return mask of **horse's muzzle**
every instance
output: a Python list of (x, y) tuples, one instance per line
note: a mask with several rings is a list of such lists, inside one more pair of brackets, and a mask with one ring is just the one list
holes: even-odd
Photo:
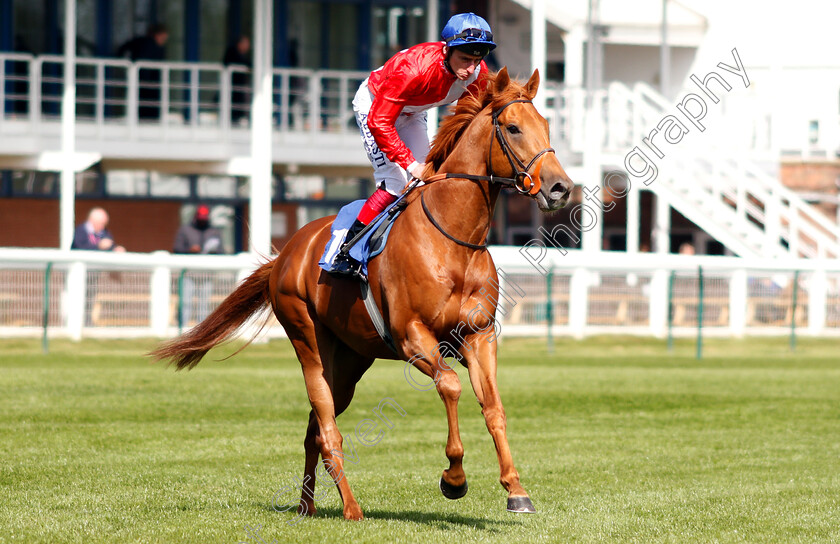
[(542, 190), (536, 196), (536, 200), (541, 211), (554, 211), (563, 208), (568, 203), (571, 193), (571, 189), (574, 185), (570, 180), (566, 179), (549, 185), (544, 183)]

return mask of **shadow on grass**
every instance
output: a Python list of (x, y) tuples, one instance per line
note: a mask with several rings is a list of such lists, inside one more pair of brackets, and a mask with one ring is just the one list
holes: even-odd
[[(436, 512), (427, 512), (412, 510), (397, 511), (377, 509), (373, 508), (363, 510), (365, 519), (388, 520), (418, 523), (445, 530), (448, 526), (462, 526), (495, 532), (501, 527), (515, 527), (522, 523), (517, 520), (502, 520), (448, 513)], [(318, 508), (314, 517), (300, 520), (297, 523), (317, 523), (318, 518), (335, 519), (343, 519), (343, 508), (326, 506)], [(271, 505), (266, 505), (266, 509), (274, 511)], [(294, 516), (286, 515), (290, 521)]]

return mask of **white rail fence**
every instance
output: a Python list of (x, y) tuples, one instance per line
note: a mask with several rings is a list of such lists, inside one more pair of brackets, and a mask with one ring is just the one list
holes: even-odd
[[(695, 334), (700, 307), (699, 272), (703, 274), (702, 310), (704, 334), (724, 336), (787, 334), (793, 325), (800, 333), (823, 336), (840, 334), (840, 263), (815, 259), (785, 260), (754, 260), (731, 257), (692, 257), (669, 255), (611, 253), (587, 254), (576, 251), (545, 250), (537, 244), (525, 249), (501, 246), (490, 248), (502, 277), (498, 320), (502, 336), (545, 336), (551, 327), (551, 334), (581, 337), (596, 334), (625, 334), (665, 336), (671, 323), (674, 335)], [(0, 250), (0, 337), (41, 336), (46, 319), (48, 334), (54, 338), (172, 336), (179, 332), (179, 307), (188, 327), (218, 305), (259, 263), (251, 254), (218, 257), (171, 255), (167, 253), (129, 254), (9, 248)], [(272, 317), (265, 334), (274, 338), (286, 335)], [(186, 301), (188, 283), (195, 295)]]

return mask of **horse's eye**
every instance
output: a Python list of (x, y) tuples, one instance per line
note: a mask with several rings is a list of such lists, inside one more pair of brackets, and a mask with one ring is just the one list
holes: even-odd
[(520, 131), (519, 127), (513, 124), (509, 124), (508, 126), (507, 124), (507, 131), (511, 134), (518, 134), (521, 132)]

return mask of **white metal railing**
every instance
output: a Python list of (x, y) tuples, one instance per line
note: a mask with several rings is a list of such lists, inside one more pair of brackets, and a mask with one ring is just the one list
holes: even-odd
[[(228, 130), (246, 126), (250, 101), (250, 72), (246, 68), (215, 63), (159, 62), (79, 57), (76, 61), (76, 122), (93, 124), (101, 129), (108, 126), (127, 126), (130, 134), (137, 138), (137, 128), (148, 125), (169, 128), (183, 127), (197, 131), (212, 128)], [(275, 130), (317, 133), (356, 133), (351, 99), (367, 72), (276, 68), (272, 71), (274, 79), (273, 121)], [(52, 55), (35, 56), (16, 53), (0, 53), (0, 135), (10, 122), (28, 125), (30, 133), (37, 133), (43, 123), (57, 120), (60, 115), (65, 57)]]
[[(660, 175), (648, 189), (662, 192), (681, 212), (742, 256), (782, 256), (840, 258), (840, 227), (835, 223), (749, 159), (747, 146), (734, 147), (729, 140), (719, 142), (714, 138), (695, 137), (689, 142), (673, 146), (661, 143), (661, 135), (658, 142), (666, 156), (661, 161), (647, 150), (659, 167)], [(593, 93), (591, 102), (602, 125), (601, 153), (621, 159), (636, 146), (646, 149), (642, 142), (667, 114), (676, 113), (675, 106), (643, 82), (635, 84), (632, 89), (620, 83), (611, 83), (607, 89)], [(587, 96), (580, 90), (555, 86), (547, 86), (549, 118), (557, 147), (581, 153), (586, 149), (583, 114)]]
[[(588, 254), (577, 251), (562, 252), (534, 242), (525, 247), (495, 246), (490, 250), (501, 273), (502, 295), (498, 318), (503, 335), (541, 336), (548, 333), (577, 336), (616, 332), (664, 337), (670, 322), (676, 334), (693, 334), (700, 310), (699, 273), (702, 267), (704, 294), (702, 301), (703, 325), (710, 334), (737, 336), (748, 334), (786, 334), (792, 326), (810, 335), (840, 335), (840, 264), (833, 260), (813, 259), (783, 260), (620, 253), (607, 252)], [(92, 336), (173, 336), (179, 331), (179, 308), (185, 309), (186, 328), (217, 306), (259, 263), (250, 253), (231, 256), (189, 256), (161, 253), (143, 254), (0, 248), (0, 337), (42, 334), (45, 314), (49, 334), (77, 338)], [(284, 336), (282, 328), (271, 318), (267, 335)], [(187, 281), (194, 298), (188, 302)], [(48, 262), (51, 266), (48, 283), (46, 274)]]

